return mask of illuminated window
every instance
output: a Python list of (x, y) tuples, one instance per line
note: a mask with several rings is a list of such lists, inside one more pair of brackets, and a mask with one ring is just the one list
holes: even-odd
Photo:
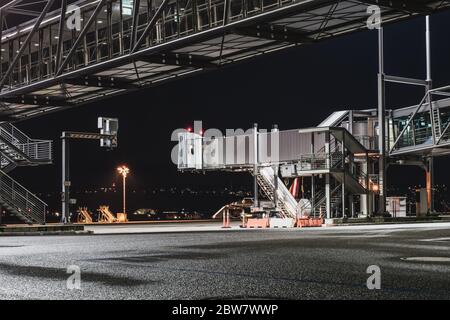
[(122, 14), (125, 15), (132, 15), (133, 5), (133, 0), (122, 0)]

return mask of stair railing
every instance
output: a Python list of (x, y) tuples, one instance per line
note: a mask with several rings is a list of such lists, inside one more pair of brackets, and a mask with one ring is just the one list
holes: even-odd
[(0, 140), (3, 140), (10, 144), (14, 146), (31, 160), (39, 160), (43, 161), (48, 160), (49, 162), (52, 158), (52, 141), (46, 140), (32, 139), (9, 122), (0, 122)]
[(34, 222), (45, 224), (45, 220), (47, 208), (47, 204), (20, 184), (7, 174), (0, 170), (0, 199), (3, 204), (10, 207), (16, 213)]

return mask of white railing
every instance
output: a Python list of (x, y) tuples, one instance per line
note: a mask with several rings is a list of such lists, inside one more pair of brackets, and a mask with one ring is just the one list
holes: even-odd
[(40, 161), (52, 161), (52, 141), (46, 140), (42, 140), (32, 139), (9, 122), (0, 122), (0, 139), (14, 146), (26, 156), (31, 161), (35, 160)]
[[(295, 219), (297, 215), (297, 206), (298, 204), (293, 195), (289, 191), (280, 178), (276, 178), (278, 179), (277, 186), (278, 184), (278, 189), (276, 190), (277, 194), (278, 202), (283, 205), (289, 217)], [(273, 168), (269, 167), (265, 167), (260, 169), (259, 173), (261, 178), (265, 180), (265, 182), (269, 185), (271, 189), (275, 191), (275, 176)], [(272, 201), (275, 199), (272, 193), (270, 196)]]

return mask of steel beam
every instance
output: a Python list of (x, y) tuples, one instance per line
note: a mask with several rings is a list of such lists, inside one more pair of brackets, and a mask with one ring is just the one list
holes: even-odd
[(130, 48), (133, 48), (135, 43), (137, 39), (137, 28), (139, 17), (140, 0), (134, 0), (133, 8), (133, 12), (132, 14), (133, 16), (131, 33), (130, 46)]
[(67, 102), (65, 97), (57, 98), (49, 96), (35, 95), (23, 95), (19, 96), (3, 97), (0, 99), (2, 102), (16, 104), (32, 105), (47, 106), (73, 106), (73, 104)]
[(437, 95), (442, 96), (450, 97), (450, 92), (436, 91), (432, 92), (433, 95)]
[(405, 77), (401, 77), (395, 76), (385, 75), (385, 80), (386, 82), (402, 84), (411, 85), (423, 86), (427, 86), (428, 84), (428, 82), (424, 80), (409, 78)]
[(56, 58), (55, 69), (58, 70), (60, 66), (62, 55), (61, 57), (62, 51), (62, 47), (63, 33), (65, 24), (65, 20), (67, 5), (67, 0), (60, 0), (62, 1), (61, 6), (60, 19), (59, 23), (58, 40)]
[(140, 87), (135, 84), (131, 80), (127, 80), (115, 77), (88, 76), (84, 76), (86, 77), (82, 77), (65, 79), (64, 83), (72, 85), (82, 86), (103, 88), (128, 89), (137, 89)]
[(448, 123), (444, 129), (441, 133), (440, 137), (439, 138), (436, 142), (435, 144), (438, 145), (439, 145), (439, 144), (444, 136), (448, 131), (450, 127), (450, 122), (448, 122)]
[(109, 139), (114, 138), (117, 136), (115, 135), (109, 134), (105, 134), (89, 132), (80, 132), (68, 131), (64, 131), (62, 137), (62, 138), (69, 139), (90, 140), (94, 140)]
[(400, 11), (406, 12), (414, 14), (430, 14), (433, 10), (429, 7), (425, 5), (420, 5), (420, 1), (402, 0), (394, 0), (396, 1), (388, 0), (364, 0), (359, 2), (372, 5), (376, 5), (382, 7), (394, 9)]
[(311, 38), (306, 35), (306, 34), (296, 31), (284, 26), (275, 25), (271, 24), (259, 24), (254, 27), (247, 27), (237, 28), (233, 30), (233, 33), (241, 35), (246, 36), (261, 38), (269, 40), (299, 43), (310, 43), (315, 41)]
[(34, 17), (38, 17), (40, 14), (40, 12), (30, 10), (15, 8), (9, 8), (8, 11), (10, 13), (16, 14), (29, 16)]
[(17, 4), (18, 4), (24, 0), (13, 0), (11, 1), (10, 2), (6, 4), (1, 7), (0, 6), (0, 10), (5, 10), (10, 8)]
[(165, 53), (163, 54), (146, 56), (142, 56), (137, 59), (138, 60), (150, 63), (155, 63), (160, 64), (180, 66), (192, 68), (204, 68), (209, 69), (216, 68), (219, 66), (211, 62), (211, 59), (202, 56), (194, 55), (179, 53)]

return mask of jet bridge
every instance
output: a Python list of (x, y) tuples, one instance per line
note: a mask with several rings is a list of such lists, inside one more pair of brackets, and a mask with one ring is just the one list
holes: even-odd
[(0, 11), (0, 59), (0, 117), (6, 121), (16, 121), (74, 107), (156, 86), (162, 83), (214, 70), (264, 54), (308, 44), (367, 29), (368, 7), (378, 5), (384, 24), (407, 20), (415, 16), (430, 14), (448, 9), (450, 5), (449, 1), (433, 0), (409, 1), (405, 0), (387, 1), (348, 0), (344, 1), (330, 0), (198, 0), (194, 1), (178, 0), (10, 0), (1, 2)]
[[(348, 215), (347, 205), (354, 200), (347, 197), (368, 194), (370, 185), (369, 176), (369, 159), (368, 150), (343, 127), (324, 127), (270, 132), (260, 131), (256, 128), (251, 130), (246, 134), (229, 136), (202, 136), (196, 133), (186, 132), (179, 134), (179, 147), (178, 168), (182, 171), (193, 171), (202, 172), (219, 170), (228, 172), (245, 171), (251, 173), (255, 178), (255, 183), (259, 186), (261, 193), (273, 202), (273, 208), (282, 217), (298, 218), (306, 209), (316, 216), (321, 215), (330, 218)], [(291, 194), (282, 179), (296, 178), (302, 176), (324, 178), (323, 189), (320, 183), (312, 183), (312, 195), (309, 201), (300, 201)], [(258, 192), (256, 192), (254, 205), (258, 207)]]

